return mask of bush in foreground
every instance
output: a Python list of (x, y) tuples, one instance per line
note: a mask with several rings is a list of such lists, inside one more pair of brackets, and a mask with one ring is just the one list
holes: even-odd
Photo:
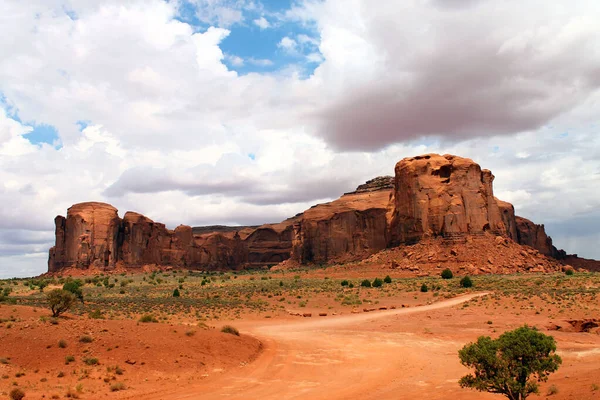
[(515, 330), (506, 332), (497, 339), (492, 339), (486, 336), (479, 337), (477, 342), (466, 345), (459, 352), (460, 361), (464, 366), (475, 369), (475, 373), (464, 376), (459, 380), (460, 386), (488, 392), (502, 394), (511, 400), (523, 400), (533, 393), (539, 393), (538, 382), (547, 381), (549, 374), (556, 371), (562, 362), (561, 358), (556, 354), (556, 344), (554, 338), (525, 325)]
[(424, 293), (428, 292), (428, 287), (424, 282), (421, 286), (420, 291)]
[(221, 328), (221, 332), (231, 334), (238, 336), (240, 336), (239, 330), (230, 325), (226, 325)]
[(52, 312), (52, 317), (57, 317), (61, 314), (67, 311), (75, 304), (76, 298), (71, 292), (59, 289), (55, 289), (48, 293), (46, 297), (48, 304)]
[(375, 278), (372, 284), (373, 287), (379, 287), (383, 286), (383, 280), (382, 280), (379, 278)]
[(365, 287), (370, 288), (371, 286), (371, 282), (367, 279), (366, 279), (361, 282), (361, 287)]

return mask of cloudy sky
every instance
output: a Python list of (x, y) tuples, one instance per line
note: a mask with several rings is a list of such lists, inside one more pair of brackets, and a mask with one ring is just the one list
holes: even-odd
[(557, 246), (582, 256), (600, 259), (600, 2), (585, 0), (570, 1), (414, 0), (390, 1), (354, 0), (0, 0), (0, 265), (0, 277), (29, 276), (46, 272), (47, 251), (54, 241), (53, 218), (74, 203), (93, 200), (111, 203), (121, 211), (136, 210), (173, 228), (179, 224), (254, 224), (279, 221), (317, 203), (335, 198), (375, 175), (393, 174), (394, 164), (403, 157), (429, 152), (451, 153), (472, 158), (495, 173), (495, 195), (514, 204), (518, 214), (544, 224)]

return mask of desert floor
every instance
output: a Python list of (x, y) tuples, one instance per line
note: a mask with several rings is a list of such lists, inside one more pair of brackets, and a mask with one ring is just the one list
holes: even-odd
[[(276, 275), (260, 273), (215, 280), (202, 285), (184, 272), (160, 274), (162, 282), (138, 293), (136, 287), (145, 288), (150, 275), (117, 278), (132, 280), (121, 302), (115, 300), (120, 293), (105, 286), (83, 286), (87, 304), (53, 321), (38, 291), (24, 284), (14, 285), (15, 304), (0, 303), (0, 396), (7, 398), (9, 391), (18, 386), (26, 393), (26, 399), (48, 398), (213, 399), (348, 399), (352, 398), (395, 399), (491, 399), (503, 397), (460, 388), (456, 381), (469, 371), (460, 364), (456, 351), (482, 334), (494, 337), (526, 323), (554, 336), (564, 364), (540, 388), (541, 399), (600, 399), (600, 336), (597, 328), (582, 333), (577, 321), (600, 318), (597, 293), (600, 285), (598, 274), (578, 273), (572, 278), (562, 274), (474, 277), (475, 287), (470, 290), (459, 289), (456, 278), (448, 282), (432, 278), (393, 278), (393, 282), (380, 288), (359, 288), (363, 276), (373, 276), (381, 271), (363, 271), (349, 274), (343, 271), (321, 270)], [(161, 297), (184, 278), (182, 298), (194, 298), (191, 309), (179, 308), (179, 299)], [(132, 302), (156, 316), (159, 323), (139, 323), (140, 310), (124, 307)], [(214, 304), (213, 297), (226, 295), (246, 299), (238, 304)], [(234, 325), (242, 334), (238, 336), (220, 332), (221, 325)], [(143, 302), (134, 293), (157, 294), (153, 301)], [(210, 311), (195, 305), (210, 296)], [(347, 279), (357, 285), (353, 288), (342, 287), (340, 281)], [(435, 289), (424, 293), (417, 289), (424, 283)], [(96, 309), (104, 316), (91, 317)]]

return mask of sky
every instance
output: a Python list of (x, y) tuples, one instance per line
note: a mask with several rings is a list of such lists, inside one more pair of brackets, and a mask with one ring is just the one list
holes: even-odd
[(600, 259), (600, 17), (600, 3), (590, 0), (501, 2), (489, 0), (407, 0), (399, 1), (331, 0), (0, 0), (0, 263), (0, 277), (37, 275), (47, 270), (48, 249), (54, 243), (54, 217), (80, 201), (104, 201), (117, 207), (121, 216), (131, 209), (174, 228), (178, 225), (255, 224), (280, 221), (315, 204), (336, 198), (374, 176), (393, 174), (395, 163), (405, 157), (431, 152), (469, 157), (495, 174), (494, 195), (515, 205), (517, 214), (544, 225), (558, 247), (581, 256)]

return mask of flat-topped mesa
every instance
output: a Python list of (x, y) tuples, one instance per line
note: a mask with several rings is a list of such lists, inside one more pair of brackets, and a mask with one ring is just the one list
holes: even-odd
[(118, 249), (118, 239), (121, 222), (116, 208), (106, 203), (92, 202), (87, 202), (74, 205), (68, 209), (66, 218), (61, 216), (55, 217), (55, 229), (56, 241), (55, 246), (50, 249), (49, 262), (49, 273), (65, 268), (87, 268), (91, 266), (104, 268), (116, 265)]
[(390, 204), (388, 217), (391, 246), (416, 242), (424, 237), (474, 235), (490, 232), (505, 235), (507, 231), (497, 203), (493, 195), (492, 184), (494, 177), (489, 170), (482, 170), (480, 166), (470, 159), (449, 155), (428, 154), (422, 156), (406, 158), (397, 163), (395, 169), (395, 186)]

